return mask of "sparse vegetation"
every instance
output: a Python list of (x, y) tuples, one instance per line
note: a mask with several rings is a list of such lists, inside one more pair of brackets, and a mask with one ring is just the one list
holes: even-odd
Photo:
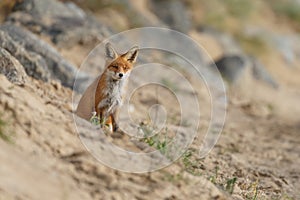
[[(194, 156), (195, 150), (190, 148), (183, 154), (181, 158), (181, 163), (182, 161), (184, 171), (185, 171), (192, 175), (197, 176), (202, 176), (207, 177), (207, 179), (219, 188), (229, 193), (229, 194), (233, 194), (234, 190), (234, 188), (237, 184), (237, 177), (229, 178), (226, 179), (226, 177), (220, 175), (219, 171), (221, 170), (219, 166), (215, 166), (213, 170), (209, 170), (205, 169), (205, 168), (200, 161), (197, 161), (197, 158)], [(242, 185), (246, 185), (242, 187), (245, 192), (245, 193), (244, 197), (249, 200), (257, 200), (259, 196), (258, 184), (258, 180), (249, 185), (245, 183)]]
[(95, 125), (96, 126), (100, 125), (101, 123), (99, 116), (98, 117), (96, 112), (95, 111), (90, 119), (91, 124)]
[[(243, 32), (245, 25), (252, 21), (251, 16), (258, 13), (260, 11), (256, 7), (255, 1), (246, 0), (242, 1), (236, 0), (226, 0), (222, 1), (218, 0), (214, 0), (212, 1), (202, 1), (202, 7), (200, 8), (204, 13), (200, 19), (194, 19), (195, 23), (201, 26), (208, 26), (220, 31), (226, 32), (234, 36), (237, 40), (240, 45), (245, 52), (252, 55), (260, 55), (267, 52), (269, 47), (267, 42), (264, 38), (255, 35), (251, 36), (247, 35)], [(192, 5), (194, 3), (189, 3)]]
[(163, 175), (163, 180), (164, 180), (174, 183), (181, 181), (185, 181), (183, 182), (188, 183), (188, 180), (183, 177), (182, 172), (181, 172), (174, 174), (170, 173), (166, 171), (161, 171), (161, 172)]
[[(201, 15), (194, 16), (194, 22), (196, 26), (203, 25), (213, 27), (216, 29), (228, 32), (236, 32), (241, 27), (242, 23), (250, 18), (255, 9), (253, 1), (247, 0), (242, 1), (236, 0), (217, 0), (207, 1), (201, 0), (201, 4), (197, 1), (191, 0), (187, 0), (187, 5), (191, 7), (191, 9), (200, 10), (204, 13)], [(200, 5), (200, 7), (196, 7)]]
[(242, 0), (244, 1), (238, 0), (222, 0), (224, 1), (219, 1), (221, 4), (221, 2), (225, 5), (227, 12), (231, 17), (238, 18), (239, 20), (243, 19), (247, 19), (252, 13), (254, 10), (254, 8), (253, 1), (249, 0)]
[(108, 129), (105, 129), (109, 127), (108, 126), (106, 123), (105, 125), (106, 119), (102, 119), (102, 121), (100, 118), (95, 111), (94, 113), (93, 111), (93, 114), (91, 118), (90, 119), (90, 123), (95, 126), (103, 127), (103, 130), (106, 135), (109, 132)]
[(128, 29), (129, 28), (143, 27), (143, 19), (139, 17), (136, 17), (137, 15), (136, 11), (125, 2), (127, 1), (122, 1), (94, 0), (87, 0), (83, 1), (79, 0), (60, 0), (64, 2), (67, 1), (71, 1), (78, 5), (85, 10), (86, 10), (97, 13), (98, 12), (105, 12), (109, 10), (113, 10), (118, 12), (119, 14), (125, 18), (131, 19), (130, 20), (129, 27), (120, 26), (120, 24), (115, 24), (115, 21), (113, 20), (110, 21), (111, 28), (117, 29), (119, 31), (123, 31)]
[(10, 135), (6, 132), (6, 128), (4, 128), (8, 125), (0, 118), (0, 138), (5, 141), (10, 143), (14, 142), (13, 141)]
[(168, 79), (164, 78), (162, 78), (161, 81), (162, 84), (169, 89), (170, 89), (174, 92), (177, 92), (179, 90), (177, 84)]
[(167, 156), (168, 150), (168, 144), (170, 144), (172, 140), (173, 139), (168, 136), (168, 129), (166, 128), (159, 133), (158, 133), (154, 135), (153, 134), (154, 129), (148, 126), (142, 125), (140, 127), (143, 133), (144, 133), (144, 138), (141, 140), (144, 142), (160, 151), (162, 154)]
[(269, 48), (268, 42), (261, 36), (253, 35), (255, 36), (248, 36), (242, 33), (239, 33), (235, 34), (235, 37), (239, 43), (246, 53), (250, 54), (255, 56), (265, 54), (268, 52)]
[(283, 200), (295, 200), (293, 198), (286, 194), (285, 194), (280, 198)]
[(296, 0), (271, 0), (273, 1), (268, 0), (269, 4), (274, 11), (276, 15), (287, 20), (292, 23), (292, 24), (296, 29), (296, 30), (300, 31), (300, 3), (295, 1)]
[(198, 163), (192, 158), (194, 151), (193, 149), (188, 149), (182, 156), (182, 162), (184, 166), (184, 170), (189, 173), (195, 176), (200, 176), (202, 175), (201, 168), (200, 164)]
[(233, 193), (234, 187), (236, 183), (237, 179), (235, 176), (234, 178), (227, 180), (225, 188), (225, 190), (231, 194)]
[(258, 190), (258, 181), (257, 181), (253, 183), (248, 187), (249, 194), (248, 192), (245, 196), (247, 198), (245, 199), (252, 200), (257, 200), (258, 198), (258, 193), (259, 195)]
[(215, 184), (217, 184), (217, 181), (219, 168), (217, 165), (214, 169), (214, 174), (210, 176), (209, 176), (208, 180)]

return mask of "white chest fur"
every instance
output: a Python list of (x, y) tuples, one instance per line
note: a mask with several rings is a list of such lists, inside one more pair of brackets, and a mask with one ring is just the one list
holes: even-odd
[(124, 92), (124, 88), (127, 82), (127, 77), (128, 76), (124, 77), (120, 80), (117, 80), (117, 81), (110, 78), (106, 80), (106, 85), (107, 87), (102, 91), (101, 91), (104, 97), (99, 103), (98, 106), (99, 109), (105, 108), (106, 112), (106, 115), (109, 115), (113, 113), (116, 109), (122, 105), (122, 100)]

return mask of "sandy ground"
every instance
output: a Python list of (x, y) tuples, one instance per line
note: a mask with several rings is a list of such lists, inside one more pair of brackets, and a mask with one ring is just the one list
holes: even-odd
[[(11, 135), (11, 142), (1, 142), (1, 163), (5, 163), (0, 169), (1, 177), (7, 177), (1, 180), (1, 199), (40, 199), (42, 194), (44, 199), (135, 199), (238, 199), (297, 199), (299, 195), (299, 142), (299, 117), (297, 108), (293, 108), (299, 97), (296, 88), (287, 91), (283, 89), (275, 91), (259, 83), (253, 83), (258, 95), (239, 96), (245, 92), (228, 92), (229, 100), (226, 123), (219, 141), (209, 155), (203, 159), (198, 159), (197, 154), (201, 140), (201, 135), (190, 148), (191, 155), (182, 157), (170, 166), (155, 172), (143, 174), (134, 174), (121, 172), (102, 165), (87, 152), (76, 133), (72, 113), (71, 90), (63, 87), (58, 82), (45, 83), (32, 79), (24, 86), (17, 86), (10, 83), (1, 75), (1, 95), (0, 100), (2, 120), (7, 122), (4, 128), (6, 134)], [(135, 97), (135, 106), (142, 111), (147, 95), (151, 97), (151, 90), (143, 89), (143, 94)], [(116, 144), (134, 147), (130, 140), (122, 138), (111, 138)], [(204, 112), (200, 129), (206, 130), (209, 118), (208, 112)], [(279, 100), (271, 100), (266, 98), (266, 93), (283, 99), (291, 104), (278, 104)], [(205, 89), (200, 89), (203, 105), (210, 104)], [(236, 182), (232, 186), (229, 181), (235, 178)], [(165, 101), (166, 106), (171, 104)], [(287, 107), (291, 112), (285, 111)], [(160, 101), (164, 103), (163, 97)]]
[[(1, 133), (6, 136), (0, 142), (1, 147), (0, 156), (0, 199), (106, 199), (219, 199), (280, 199), (284, 200), (295, 199), (300, 199), (300, 131), (300, 111), (299, 102), (300, 70), (296, 62), (294, 68), (287, 67), (283, 59), (275, 52), (271, 52), (269, 57), (263, 59), (264, 63), (281, 86), (276, 90), (258, 81), (252, 80), (244, 87), (227, 86), (228, 103), (225, 126), (217, 143), (210, 153), (204, 158), (198, 158), (198, 152), (205, 132), (208, 128), (210, 117), (210, 99), (208, 91), (202, 82), (197, 82), (185, 72), (187, 79), (195, 84), (201, 110), (201, 119), (197, 137), (184, 155), (169, 166), (153, 172), (139, 174), (122, 172), (103, 165), (87, 150), (81, 140), (74, 123), (73, 114), (72, 90), (64, 87), (60, 83), (53, 81), (47, 83), (30, 78), (25, 85), (19, 86), (11, 84), (4, 76), (0, 74), (0, 120), (6, 123), (0, 123)], [(144, 113), (152, 105), (158, 102), (173, 114), (167, 120), (173, 127), (178, 125), (178, 110), (173, 108), (172, 94), (163, 91), (158, 101), (154, 90), (150, 87), (146, 87), (133, 95), (131, 103), (134, 107), (133, 115), (137, 121), (148, 121)], [(138, 141), (131, 140), (130, 136), (116, 136), (104, 135), (100, 136), (121, 147), (137, 152), (152, 151), (154, 148)], [(59, 49), (60, 53), (68, 60), (79, 66), (94, 46), (82, 46), (78, 45), (68, 49)], [(191, 36), (205, 47), (212, 58), (217, 58), (223, 53), (219, 44), (211, 36), (192, 32)], [(181, 93), (192, 95), (185, 90), (173, 83), (173, 87)], [(93, 131), (90, 126), (84, 131)], [(85, 126), (89, 123), (82, 122)], [(140, 161), (140, 165), (146, 164)], [(79, 98), (80, 94), (74, 96)]]

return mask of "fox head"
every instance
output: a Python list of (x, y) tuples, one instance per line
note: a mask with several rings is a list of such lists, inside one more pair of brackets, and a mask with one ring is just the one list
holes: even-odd
[(116, 52), (110, 43), (107, 43), (105, 47), (105, 51), (109, 64), (107, 65), (106, 72), (106, 76), (113, 79), (115, 81), (126, 79), (129, 75), (137, 58), (138, 52), (138, 48), (139, 47), (135, 46), (130, 49), (125, 53), (120, 55)]

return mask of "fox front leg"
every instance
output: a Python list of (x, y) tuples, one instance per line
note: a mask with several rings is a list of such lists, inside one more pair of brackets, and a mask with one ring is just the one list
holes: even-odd
[(118, 123), (118, 119), (119, 111), (117, 108), (112, 114), (111, 116), (113, 129), (113, 132), (117, 131), (119, 128)]
[(99, 114), (98, 116), (100, 120), (100, 127), (105, 130), (108, 130), (109, 132), (113, 132), (112, 121), (111, 116), (107, 115), (107, 110), (105, 109), (100, 110), (99, 108), (98, 112)]
[(96, 111), (99, 122), (100, 127), (103, 128), (104, 122), (105, 124), (104, 114), (103, 110), (97, 109)]
[(109, 115), (105, 122), (105, 126), (106, 130), (107, 130), (111, 133), (113, 133), (113, 132), (112, 117), (110, 116)]

